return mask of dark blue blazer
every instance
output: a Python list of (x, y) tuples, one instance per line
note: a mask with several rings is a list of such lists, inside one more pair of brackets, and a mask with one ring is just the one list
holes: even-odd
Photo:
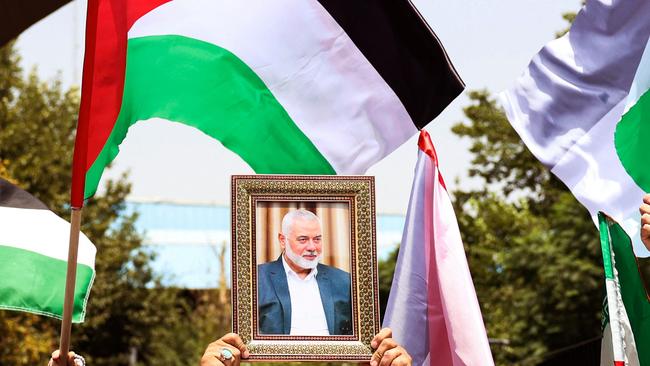
[[(281, 256), (278, 260), (258, 265), (258, 322), (260, 334), (289, 334), (291, 327), (291, 300), (285, 271)], [(330, 335), (352, 335), (351, 283), (349, 273), (334, 267), (318, 264), (316, 277)]]

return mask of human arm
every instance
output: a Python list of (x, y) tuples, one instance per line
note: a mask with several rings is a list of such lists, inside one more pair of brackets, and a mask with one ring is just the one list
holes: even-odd
[(641, 226), (640, 231), (641, 239), (645, 246), (650, 250), (650, 194), (646, 194), (643, 198), (643, 202), (639, 209), (641, 216)]
[[(241, 359), (245, 359), (249, 357), (249, 353), (245, 345), (239, 336), (234, 333), (229, 333), (208, 345), (200, 362), (200, 366), (239, 366)], [(230, 351), (232, 355), (231, 359), (226, 359), (222, 353), (224, 349)]]

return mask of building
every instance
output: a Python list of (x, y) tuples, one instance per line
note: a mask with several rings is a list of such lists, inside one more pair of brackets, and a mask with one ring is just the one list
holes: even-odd
[[(225, 282), (228, 287), (230, 282), (230, 206), (202, 203), (191, 203), (140, 199), (127, 201), (127, 214), (137, 212), (136, 229), (143, 235), (145, 249), (156, 255), (152, 265), (155, 272), (162, 277), (162, 284), (192, 289), (222, 288), (219, 282)], [(400, 243), (405, 218), (401, 215), (378, 214), (376, 220), (378, 259), (384, 258)]]

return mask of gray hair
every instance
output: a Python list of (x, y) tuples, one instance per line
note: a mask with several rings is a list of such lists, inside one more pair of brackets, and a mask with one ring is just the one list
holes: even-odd
[(289, 211), (283, 218), (281, 225), (282, 235), (288, 236), (290, 230), (296, 218), (297, 219), (302, 219), (310, 221), (317, 221), (321, 224), (320, 218), (312, 212), (304, 209), (297, 209)]

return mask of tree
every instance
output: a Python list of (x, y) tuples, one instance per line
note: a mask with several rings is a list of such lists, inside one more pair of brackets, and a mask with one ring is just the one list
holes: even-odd
[[(33, 315), (0, 311), (0, 359), (8, 365), (22, 365), (40, 363), (45, 355), (53, 349), (53, 342), (56, 338), (57, 333), (54, 326), (54, 322)], [(0, 49), (0, 136), (6, 136), (11, 137), (12, 132), (8, 129), (10, 119), (14, 119), (16, 112), (14, 107), (20, 95), (20, 91), (24, 88), (24, 82), (20, 76), (21, 71), (18, 65), (18, 57), (13, 49), (13, 42), (6, 47)], [(0, 176), (16, 184), (21, 184), (16, 177), (12, 176), (10, 166), (13, 156), (4, 154), (5, 140), (0, 137)]]
[(378, 267), (379, 296), (380, 304), (380, 319), (383, 321), (392, 284), (394, 273), (395, 265), (400, 247), (397, 247), (384, 259), (379, 260)]
[[(182, 348), (186, 344), (178, 340), (174, 332), (182, 328), (191, 330), (192, 324), (188, 321), (192, 315), (185, 298), (177, 296), (179, 290), (161, 288), (149, 265), (152, 256), (141, 248), (142, 239), (134, 227), (135, 215), (124, 216), (124, 201), (131, 188), (124, 177), (117, 181), (109, 181), (104, 192), (91, 199), (83, 210), (82, 231), (97, 245), (96, 277), (87, 308), (86, 322), (73, 328), (72, 347), (81, 351), (93, 365), (126, 364), (132, 348), (138, 349), (139, 363), (146, 365), (160, 364), (171, 365), (186, 364), (188, 359), (198, 359), (195, 348)], [(78, 89), (63, 91), (59, 81), (41, 82), (34, 71), (23, 81), (18, 63), (19, 59), (11, 44), (0, 50), (0, 176), (9, 179), (41, 200), (52, 210), (62, 217), (69, 217), (69, 186), (71, 179), (71, 164), (79, 97)], [(58, 342), (59, 321), (23, 313), (0, 312), (0, 357), (3, 365), (21, 365), (44, 364)]]
[(471, 152), (474, 156), (469, 172), (470, 176), (480, 178), (484, 183), (482, 189), (454, 192), (457, 215), (489, 337), (504, 340), (492, 347), (496, 363), (503, 364), (533, 365), (542, 361), (547, 352), (600, 336), (600, 313), (603, 296), (602, 265), (597, 232), (588, 213), (574, 198), (564, 185), (533, 157), (507, 121), (505, 116), (486, 91), (474, 91), (469, 94), (472, 104), (464, 109), (468, 120), (453, 127), (452, 132), (472, 140)]

